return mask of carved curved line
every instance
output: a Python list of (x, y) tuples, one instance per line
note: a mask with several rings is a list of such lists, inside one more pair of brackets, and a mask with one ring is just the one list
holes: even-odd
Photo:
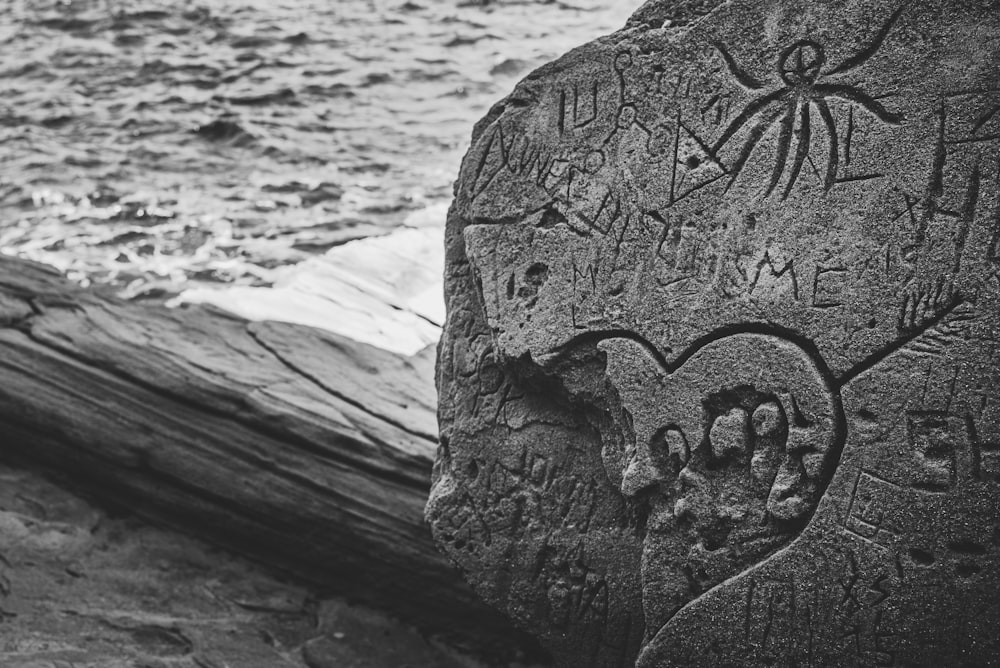
[(904, 10), (909, 4), (911, 0), (904, 0), (881, 28), (872, 41), (867, 44), (855, 55), (847, 59), (827, 73), (829, 75), (844, 73), (848, 72), (862, 65), (873, 56), (881, 47), (892, 28), (899, 18)]
[(770, 128), (782, 114), (788, 114), (787, 109), (778, 109), (770, 115), (767, 119), (763, 121), (752, 130), (744, 145), (740, 155), (730, 168), (731, 178), (725, 189), (726, 192), (734, 183), (745, 164), (760, 141)]
[[(839, 466), (847, 436), (846, 419), (844, 414), (840, 390), (848, 383), (864, 372), (874, 367), (890, 355), (938, 324), (964, 302), (958, 297), (948, 308), (927, 322), (925, 327), (911, 335), (897, 340), (872, 354), (840, 376), (827, 381), (835, 402), (834, 447), (835, 457), (830, 460), (834, 472), (819, 491), (819, 500), (809, 516), (803, 529), (799, 531), (799, 537), (811, 521)], [(652, 646), (659, 635), (676, 615), (689, 606), (694, 604), (708, 593), (741, 577), (750, 571), (761, 567), (795, 545), (795, 539), (776, 552), (721, 582), (687, 602), (653, 632), (648, 635), (652, 640), (646, 646)], [(751, 323), (743, 326), (749, 330), (774, 329), (776, 336), (781, 336), (800, 346), (813, 360), (825, 380), (829, 370), (818, 353), (812, 353), (815, 346), (810, 340), (796, 333), (769, 325)], [(689, 357), (691, 353), (686, 350), (684, 356)], [(717, 333), (728, 328), (722, 328), (712, 333)], [(803, 346), (801, 342), (806, 342), (809, 346)]]
[[(818, 77), (821, 68), (825, 60), (824, 50), (818, 42), (808, 39), (804, 39), (796, 42), (787, 47), (780, 55), (778, 61), (779, 72), (783, 75), (795, 72), (800, 75), (806, 72), (814, 66), (817, 71), (816, 76)], [(808, 63), (804, 63), (802, 59), (802, 49), (807, 46), (811, 48), (816, 52), (814, 58)], [(788, 59), (794, 52), (796, 55), (796, 62), (790, 66), (794, 69), (788, 69)]]
[(787, 89), (779, 89), (749, 104), (744, 110), (727, 128), (712, 147), (713, 153), (717, 153), (741, 128), (759, 113), (763, 112), (767, 106), (776, 101), (784, 99), (789, 96), (794, 95), (794, 91)]
[(867, 94), (853, 86), (829, 84), (814, 85), (814, 91), (822, 96), (840, 98), (860, 105), (885, 123), (899, 125), (904, 119), (904, 115), (890, 112), (879, 102)]
[(730, 72), (742, 86), (752, 90), (758, 90), (763, 88), (764, 84), (741, 68), (725, 47), (721, 42), (713, 42), (712, 45), (718, 50)]
[(825, 100), (821, 99), (813, 100), (819, 109), (825, 125), (829, 138), (829, 147), (827, 169), (825, 177), (824, 186), (825, 190), (829, 191), (835, 183), (837, 173), (839, 166), (839, 141), (837, 128), (831, 112)]
[(805, 102), (801, 108), (800, 128), (799, 139), (793, 165), (790, 175), (781, 199), (786, 199), (797, 180), (806, 158), (808, 156), (811, 143), (810, 102)]
[[(639, 344), (651, 353), (667, 374), (672, 374), (704, 347), (718, 340), (741, 334), (767, 335), (786, 340), (803, 350), (816, 366), (821, 375), (833, 391), (839, 391), (835, 376), (821, 355), (817, 345), (809, 338), (792, 329), (770, 323), (749, 321), (731, 324), (719, 327), (695, 339), (671, 360), (644, 336), (630, 330), (616, 329), (592, 330), (578, 334), (556, 349), (556, 354), (561, 355), (576, 347), (589, 344), (594, 345), (604, 340), (614, 338), (627, 338)], [(667, 348), (667, 354), (673, 353), (672, 349)]]
[[(573, 337), (555, 350), (556, 356), (560, 356), (577, 347), (589, 345), (595, 346), (602, 341), (614, 338), (623, 338), (631, 340), (643, 347), (653, 356), (659, 365), (670, 373), (671, 366), (664, 354), (655, 346), (642, 336), (630, 330), (620, 329), (609, 329), (605, 330), (594, 330), (585, 332)], [(673, 352), (668, 349), (668, 353)]]
[(781, 549), (717, 584), (686, 602), (648, 636), (655, 639), (678, 613), (695, 604), (709, 592), (721, 587), (770, 561), (793, 545), (795, 539), (803, 533), (813, 518), (839, 468), (848, 434), (846, 417), (844, 412), (841, 391), (844, 386), (859, 375), (875, 366), (924, 332), (936, 326), (962, 303), (961, 298), (957, 298), (948, 308), (927, 322), (920, 331), (897, 340), (877, 351), (839, 377), (835, 377), (812, 340), (793, 330), (768, 323), (751, 322), (734, 324), (718, 328), (693, 341), (686, 349), (669, 362), (653, 344), (639, 334), (626, 330), (604, 330), (587, 332), (577, 336), (560, 348), (561, 352), (577, 345), (596, 344), (609, 338), (627, 338), (639, 344), (649, 352), (669, 375), (678, 369), (697, 352), (712, 342), (737, 334), (758, 334), (774, 336), (785, 340), (799, 347), (812, 361), (830, 395), (833, 406), (833, 432), (829, 454), (829, 465), (832, 472), (817, 489), (817, 501), (806, 518), (802, 528)]
[(777, 186), (784, 171), (791, 146), (792, 135), (795, 123), (795, 115), (799, 101), (795, 99), (790, 99), (784, 116), (782, 120), (782, 128), (778, 142), (776, 159), (772, 172), (770, 181), (764, 197), (769, 196)]
[[(794, 330), (769, 323), (745, 322), (720, 327), (695, 340), (669, 364), (664, 356), (652, 343), (637, 333), (620, 329), (592, 331), (580, 334), (559, 349), (561, 353), (576, 345), (596, 344), (603, 340), (614, 338), (627, 338), (639, 344), (651, 353), (668, 375), (673, 373), (695, 354), (710, 343), (739, 334), (756, 334), (776, 337), (792, 343), (805, 353), (813, 363), (831, 399), (833, 414), (833, 432), (828, 456), (831, 473), (817, 489), (817, 502), (805, 518), (801, 529), (793, 533), (788, 540), (792, 541), (801, 534), (812, 520), (839, 466), (847, 436), (847, 424), (840, 391), (841, 387), (813, 341)], [(778, 551), (717, 584), (688, 601), (666, 619), (649, 637), (654, 638), (677, 614), (700, 599), (709, 592), (774, 558)]]

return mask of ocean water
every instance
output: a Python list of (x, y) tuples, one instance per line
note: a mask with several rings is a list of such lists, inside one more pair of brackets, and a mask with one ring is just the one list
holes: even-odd
[(313, 257), (349, 240), (387, 233), (412, 216), (440, 215), (474, 123), (526, 73), (579, 44), (621, 27), (640, 0), (511, 1), (507, 0), (0, 0), (0, 250), (53, 264), (83, 283), (111, 283), (126, 298), (157, 297), (212, 284), (269, 286), (277, 270)]

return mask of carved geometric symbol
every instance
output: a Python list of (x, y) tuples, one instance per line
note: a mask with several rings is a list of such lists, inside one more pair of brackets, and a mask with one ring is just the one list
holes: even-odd
[(967, 451), (969, 447), (964, 421), (960, 417), (950, 415), (945, 411), (908, 411), (907, 416), (907, 434), (913, 460), (912, 486), (929, 491), (943, 491), (956, 483), (957, 450), (961, 449)]
[(783, 52), (779, 60), (778, 70), (783, 81), (790, 86), (810, 86), (816, 83), (821, 73), (821, 69), (825, 61), (823, 46), (811, 40), (799, 40)]
[(670, 201), (672, 205), (693, 193), (717, 181), (727, 175), (728, 171), (718, 158), (712, 147), (685, 124), (678, 115), (673, 141), (673, 152), (670, 187)]
[(897, 537), (898, 531), (892, 520), (894, 512), (899, 510), (899, 505), (903, 496), (903, 490), (897, 485), (867, 472), (859, 471), (846, 513), (844, 527), (846, 531), (874, 545), (888, 549), (889, 544)]

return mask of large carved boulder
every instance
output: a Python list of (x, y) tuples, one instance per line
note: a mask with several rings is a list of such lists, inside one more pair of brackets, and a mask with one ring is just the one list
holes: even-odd
[(459, 178), (447, 228), (447, 324), (437, 360), (441, 441), (427, 514), (437, 542), (485, 599), (541, 638), (563, 665), (970, 666), (1000, 663), (1000, 368), (1000, 1), (734, 0), (680, 30), (670, 25), (667, 3), (649, 3), (622, 31), (584, 46), (528, 76), (477, 125)]

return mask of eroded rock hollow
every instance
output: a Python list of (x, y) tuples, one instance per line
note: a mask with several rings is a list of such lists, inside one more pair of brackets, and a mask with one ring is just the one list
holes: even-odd
[(448, 219), (446, 285), (448, 319), (438, 358), (441, 442), (427, 514), (437, 542), (484, 599), (536, 634), (566, 666), (901, 666), (994, 665), (1000, 655), (1000, 389), (1000, 2), (735, 0), (684, 27), (672, 26), (669, 2), (650, 2), (619, 32), (579, 48), (528, 76), (476, 126)]

